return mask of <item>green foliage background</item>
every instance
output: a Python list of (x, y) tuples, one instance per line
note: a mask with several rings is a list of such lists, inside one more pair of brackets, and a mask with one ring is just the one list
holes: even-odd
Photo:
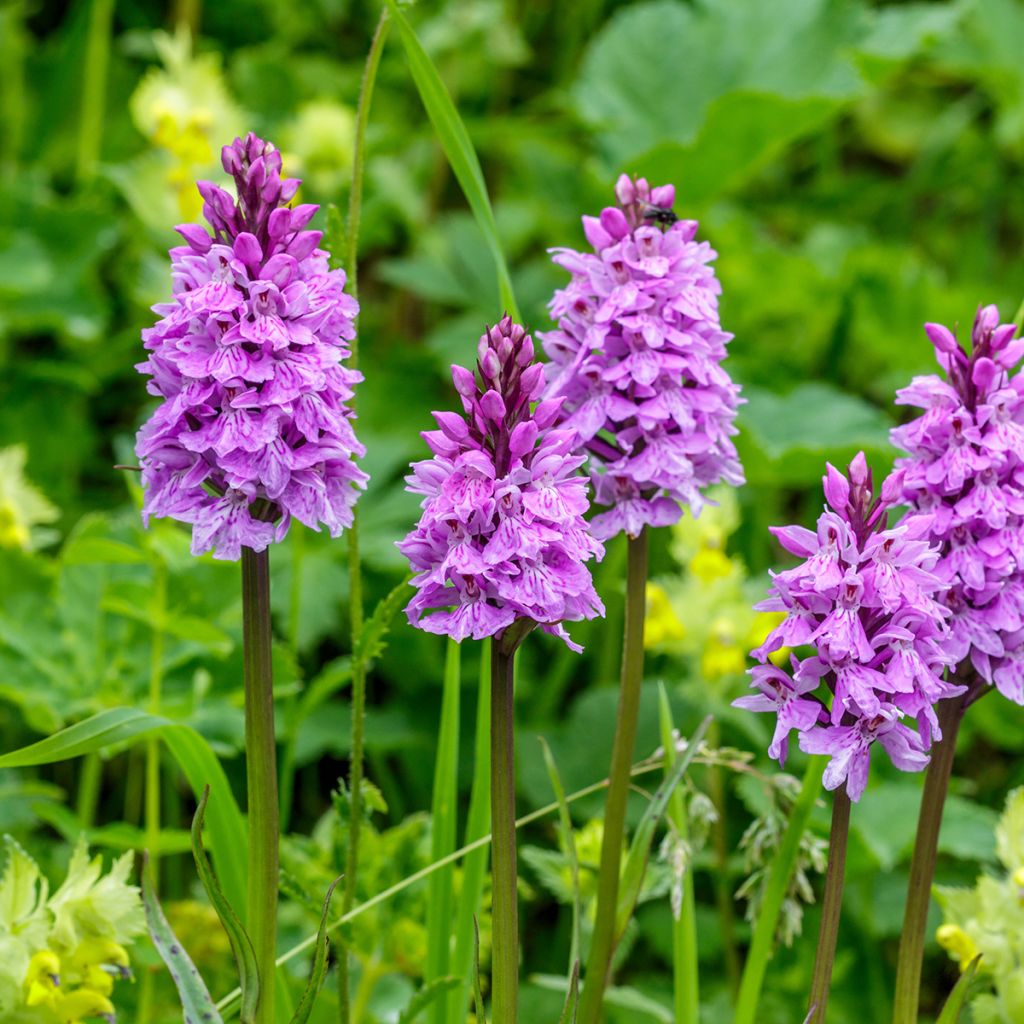
[[(664, 0), (541, 4), (518, 0), (419, 3), (407, 12), (457, 102), (483, 164), (524, 318), (534, 330), (547, 328), (546, 301), (564, 278), (544, 250), (583, 242), (578, 216), (599, 211), (622, 170), (677, 184), (678, 208), (719, 251), (723, 325), (735, 334), (729, 368), (746, 393), (739, 444), (749, 483), (740, 493), (741, 525), (729, 543), (757, 581), (778, 557), (765, 526), (814, 516), (824, 459), (842, 464), (863, 447), (881, 474), (892, 459), (893, 390), (932, 366), (923, 321), (968, 325), (978, 304), (996, 302), (1009, 320), (1023, 297), (1024, 6), (1016, 0), (880, 3), (857, 0)], [(346, 207), (351, 147), (344, 137), (378, 7), (352, 0), (115, 3), (101, 117), (82, 120), (90, 73), (89, 25), (104, 3), (0, 2), (0, 446), (25, 445), (28, 477), (60, 510), (35, 552), (0, 548), (0, 750), (12, 750), (105, 707), (146, 704), (155, 632), (162, 634), (163, 714), (193, 725), (212, 745), (241, 793), (240, 603), (236, 567), (190, 558), (185, 534), (171, 523), (140, 531), (134, 478), (111, 467), (131, 459), (131, 436), (152, 405), (132, 365), (141, 359), (140, 331), (169, 287), (165, 254), (178, 213), (169, 197), (173, 159), (142, 131), (127, 99), (158, 61), (154, 30), (197, 25), (195, 53), (216, 55), (242, 130), (255, 129), (304, 161), (304, 199)], [(393, 543), (416, 518), (416, 501), (401, 484), (433, 409), (450, 406), (446, 365), (469, 358), (481, 329), (501, 314), (491, 259), (427, 122), (396, 38), (385, 52), (371, 117), (360, 265), (361, 433), (373, 482), (360, 506), (369, 603), (386, 595), (405, 570)], [(348, 740), (345, 546), (298, 529), (273, 555), (280, 731), (295, 763), (293, 838), (284, 851), (295, 898), (283, 915), (287, 939), (315, 930), (315, 895), (333, 875), (331, 788), (344, 772)], [(365, 896), (425, 863), (444, 644), (397, 622), (373, 671), (367, 733), (370, 777), (381, 792)], [(538, 637), (526, 646), (520, 673), (521, 802), (525, 810), (551, 800), (535, 735), (548, 737), (569, 790), (603, 776), (613, 727), (623, 553), (613, 544), (598, 579), (611, 621), (572, 630), (588, 649), (581, 659)], [(835, 1023), (886, 1019), (919, 782), (876, 763), (868, 794), (855, 811), (847, 906), (836, 969)], [(75, 762), (49, 770), (0, 772), (0, 824), (54, 869), (84, 824), (93, 843), (114, 850), (141, 845), (142, 749), (112, 749), (92, 791)], [(1024, 713), (993, 696), (970, 714), (943, 844), (942, 881), (969, 880), (994, 859), (994, 809), (1023, 777)], [(761, 752), (765, 726), (727, 708), (743, 677), (707, 683), (693, 659), (653, 654), (638, 755), (658, 744), (655, 680), (665, 680), (685, 732), (707, 708), (720, 714), (723, 741)], [(423, 949), (422, 889), (363, 920), (354, 940), (383, 964), (363, 1019), (384, 1021), (410, 997)], [(620, 978), (629, 988), (615, 1021), (663, 1020), (671, 985), (668, 899), (644, 904)], [(528, 862), (525, 976), (562, 974), (568, 949), (569, 910)], [(193, 804), (173, 761), (164, 763), (164, 895), (173, 900), (195, 895), (184, 832)], [(707, 1022), (730, 1019), (710, 852), (696, 862)], [(801, 938), (772, 963), (764, 1022), (796, 1020), (809, 977), (817, 915), (810, 909)], [(727, 780), (725, 830), (731, 889), (744, 877), (737, 842), (758, 808), (756, 787)], [(465, 653), (461, 794), (469, 793), (475, 651)], [(926, 972), (925, 1011), (934, 1015), (956, 972), (933, 946)], [(524, 993), (526, 1019), (555, 1019), (560, 997), (535, 982)], [(654, 548), (654, 575), (678, 575), (664, 538)], [(557, 848), (553, 824), (527, 832), (530, 844)], [(304, 719), (299, 694), (324, 698)], [(581, 804), (580, 826), (600, 804)]]

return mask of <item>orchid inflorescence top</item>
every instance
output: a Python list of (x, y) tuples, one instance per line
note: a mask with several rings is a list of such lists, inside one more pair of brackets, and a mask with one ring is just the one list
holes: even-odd
[(1024, 374), (1011, 374), (1024, 355), (1024, 339), (1015, 337), (1015, 324), (1000, 324), (996, 306), (980, 308), (972, 328), (970, 353), (965, 352), (948, 329), (935, 323), (925, 327), (947, 379), (934, 375), (918, 377), (898, 394), (896, 402), (925, 409), (922, 416), (892, 431), (892, 441), (909, 455), (897, 462), (905, 500), (930, 523), (929, 536), (942, 550), (936, 571), (950, 587), (942, 599), (952, 614), (949, 650), (956, 664), (968, 660), (980, 677), (1017, 704), (1024, 704), (1024, 387)]
[(439, 429), (422, 433), (434, 457), (414, 464), (407, 488), (423, 496), (421, 520), (399, 545), (416, 574), (412, 582), (418, 591), (406, 608), (411, 624), (430, 632), (446, 634), (457, 640), (498, 636), (516, 620), (530, 620), (572, 645), (560, 623), (598, 616), (604, 612), (585, 562), (604, 553), (601, 544), (594, 539), (583, 516), (588, 511), (587, 479), (577, 472), (585, 457), (575, 453), (573, 431), (552, 429), (562, 405), (561, 397), (538, 401), (544, 388), (543, 366), (534, 361), (533, 341), (523, 328), (506, 316), (479, 339), (477, 366), (479, 381), (469, 369), (453, 365), (452, 377), (465, 413), (433, 412)]
[(144, 518), (167, 516), (192, 524), (192, 553), (214, 550), (215, 558), (238, 559), (242, 545), (260, 551), (286, 534), (292, 516), (315, 530), (323, 523), (334, 537), (352, 522), (352, 508), (368, 477), (353, 461), (365, 451), (353, 432), (348, 404), (361, 374), (343, 366), (359, 306), (344, 290), (345, 271), (329, 269), (327, 254), (317, 248), (322, 232), (305, 229), (318, 207), (306, 204), (289, 206), (300, 182), (281, 178), (281, 156), (272, 145), (251, 134), (223, 148), (223, 167), (235, 180), (237, 198), (210, 182), (198, 183), (210, 229), (194, 223), (177, 227), (186, 244), (171, 249), (174, 298), (153, 308), (162, 318), (142, 335), (150, 356), (138, 369), (150, 376), (148, 391), (164, 400), (138, 434), (137, 447), (145, 489)]
[(583, 217), (584, 232), (594, 251), (588, 254), (565, 248), (553, 249), (555, 262), (571, 272), (571, 282), (556, 293), (550, 307), (559, 327), (540, 336), (549, 357), (547, 394), (566, 397), (561, 427), (574, 431), (579, 445), (588, 452), (595, 504), (604, 508), (591, 522), (596, 536), (604, 540), (622, 532), (636, 537), (645, 526), (669, 525), (680, 518), (682, 502), (697, 515), (703, 503), (702, 490), (713, 483), (742, 484), (743, 474), (732, 439), (740, 391), (721, 365), (732, 336), (721, 329), (718, 311), (719, 282), (709, 264), (716, 254), (706, 242), (696, 242), (697, 221), (677, 219), (672, 210), (676, 190), (670, 185), (651, 188), (645, 180), (621, 176), (615, 189), (620, 206), (604, 208), (599, 218)]
[[(948, 611), (940, 602), (946, 586), (935, 570), (940, 551), (928, 543), (928, 519), (910, 513), (889, 527), (886, 513), (899, 500), (900, 476), (889, 477), (876, 498), (866, 461), (860, 453), (850, 465), (847, 477), (830, 465), (823, 483), (827, 504), (814, 531), (796, 525), (772, 529), (785, 549), (803, 560), (798, 566), (772, 575), (771, 596), (758, 608), (786, 613), (786, 618), (752, 654), (761, 664), (751, 670), (756, 694), (735, 701), (740, 708), (776, 713), (776, 727), (769, 754), (784, 763), (790, 731), (796, 729), (803, 751), (831, 756), (823, 777), (826, 788), (835, 789), (845, 781), (850, 799), (858, 800), (866, 785), (871, 747), (877, 740), (900, 770), (918, 771), (927, 765), (931, 741), (941, 739), (934, 704), (964, 691), (942, 677), (955, 660), (949, 649)], [(768, 656), (783, 647), (810, 649), (814, 653), (792, 655), (789, 670), (771, 664)], [(906, 723), (916, 720), (916, 731)]]

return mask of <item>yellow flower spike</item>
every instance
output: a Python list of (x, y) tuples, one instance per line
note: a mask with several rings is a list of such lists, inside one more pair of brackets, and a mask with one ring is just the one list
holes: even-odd
[(644, 635), (644, 647), (650, 649), (656, 648), (666, 644), (682, 640), (686, 632), (683, 624), (676, 615), (666, 590), (657, 583), (647, 582), (646, 599), (647, 604)]
[(959, 962), (959, 968), (961, 972), (965, 971), (969, 965), (979, 953), (978, 947), (970, 937), (960, 926), (946, 923), (940, 926), (936, 933), (936, 938), (940, 946)]
[(89, 965), (84, 972), (84, 986), (105, 996), (111, 996), (114, 986), (114, 979), (110, 970), (98, 965)]
[(61, 1024), (82, 1024), (85, 1020), (97, 1017), (102, 1017), (114, 1022), (116, 1014), (114, 1006), (104, 995), (83, 987), (67, 995), (59, 995), (53, 1007)]
[(746, 667), (747, 652), (737, 636), (732, 621), (724, 617), (720, 617), (712, 621), (706, 645), (701, 657), (701, 672), (704, 679), (716, 679), (728, 676), (742, 674)]
[(25, 981), (27, 988), (26, 1002), (28, 1006), (52, 1006), (60, 984), (60, 959), (52, 950), (42, 950), (34, 955), (30, 961)]
[(1017, 888), (1019, 901), (1024, 905), (1024, 865), (1015, 871), (1011, 877), (1013, 885)]
[(79, 943), (70, 959), (71, 966), (77, 971), (87, 973), (90, 968), (115, 968), (115, 973), (126, 974), (130, 966), (129, 956), (125, 948), (111, 939), (104, 937), (93, 937), (85, 939)]

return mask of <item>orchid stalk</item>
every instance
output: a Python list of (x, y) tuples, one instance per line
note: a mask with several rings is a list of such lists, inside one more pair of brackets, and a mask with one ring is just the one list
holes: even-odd
[(412, 626), (457, 640), (492, 638), (491, 693), (492, 935), (492, 1018), (495, 1024), (516, 1024), (519, 948), (516, 879), (514, 724), (514, 652), (525, 635), (537, 626), (576, 649), (561, 623), (599, 616), (604, 611), (585, 563), (603, 554), (603, 546), (592, 537), (583, 516), (588, 508), (585, 478), (576, 473), (584, 459), (573, 452), (573, 432), (553, 429), (563, 399), (540, 400), (544, 386), (543, 367), (535, 362), (532, 338), (506, 316), (479, 339), (476, 373), (454, 365), (451, 374), (465, 413), (434, 412), (439, 429), (422, 434), (434, 457), (414, 464), (408, 489), (423, 496), (420, 522), (399, 545), (415, 572), (412, 582), (417, 591), (405, 610)]
[(680, 220), (673, 211), (676, 190), (670, 185), (655, 187), (622, 175), (616, 185), (618, 205), (604, 209), (599, 218), (583, 217), (583, 228), (594, 252), (555, 249), (553, 260), (573, 275), (568, 285), (556, 293), (550, 306), (559, 328), (542, 336), (549, 357), (548, 393), (565, 398), (560, 426), (575, 433), (577, 449), (586, 453), (598, 512), (591, 523), (596, 537), (606, 540), (622, 532), (628, 536), (626, 609), (619, 705), (605, 813), (596, 917), (580, 1010), (582, 1024), (597, 1024), (615, 950), (621, 851), (625, 835), (630, 765), (635, 745), (643, 670), (643, 637), (647, 574), (647, 528), (676, 523), (686, 504), (696, 516), (704, 502), (701, 490), (716, 482), (743, 483), (743, 475), (732, 440), (740, 392), (721, 365), (731, 336), (722, 330), (718, 315), (719, 283), (710, 264), (716, 254), (706, 242), (696, 241), (697, 222)]

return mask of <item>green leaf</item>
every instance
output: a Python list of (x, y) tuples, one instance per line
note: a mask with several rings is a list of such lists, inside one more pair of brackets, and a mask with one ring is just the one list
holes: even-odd
[(579, 1000), (579, 983), (580, 963), (578, 959), (573, 961), (569, 979), (569, 984), (567, 996), (558, 1024), (576, 1024)]
[(937, 1019), (935, 1024), (957, 1024), (967, 999), (970, 986), (977, 972), (981, 959), (980, 953), (968, 965), (958, 980)]
[(139, 564), (147, 561), (145, 553), (137, 548), (122, 542), (107, 538), (75, 535), (61, 551), (61, 560), (65, 565), (122, 564)]
[(210, 788), (208, 784), (204, 789), (196, 810), (191, 827), (192, 850), (200, 880), (227, 934), (236, 964), (242, 993), (240, 1012), (241, 1024), (250, 1024), (255, 1018), (260, 996), (260, 986), (258, 966), (252, 942), (234, 909), (225, 897), (203, 847), (202, 832), (207, 804), (210, 796)]
[(132, 744), (155, 731), (159, 734), (186, 776), (197, 800), (207, 785), (213, 790), (209, 811), (209, 828), (212, 853), (231, 905), (241, 907), (245, 905), (247, 870), (245, 854), (246, 844), (246, 825), (234, 799), (230, 785), (221, 765), (205, 739), (191, 727), (132, 708), (114, 708), (105, 710), (50, 737), (0, 757), (0, 769), (34, 766), (59, 762), (102, 750), (115, 744)]
[(480, 946), (479, 925), (475, 916), (473, 920), (474, 930), (473, 963), (473, 984), (474, 1006), (476, 1019), (479, 1024), (487, 1024), (487, 1019), (485, 1011), (481, 985), (480, 958)]
[(382, 654), (385, 648), (384, 639), (389, 631), (396, 615), (408, 597), (409, 582), (412, 577), (411, 572), (378, 603), (369, 619), (365, 622), (354, 653), (354, 660), (360, 661), (364, 666), (368, 666)]
[(451, 975), (436, 978), (422, 986), (414, 995), (398, 1018), (398, 1024), (412, 1024), (428, 1007), (436, 1006), (438, 999), (461, 985), (461, 978)]
[(1014, 871), (1024, 863), (1024, 787), (1019, 787), (1008, 794), (1004, 811), (996, 829), (996, 841), (999, 860), (1010, 871)]
[(327, 968), (329, 943), (327, 931), (331, 899), (341, 876), (332, 882), (325, 895), (321, 917), (316, 939), (314, 959), (307, 985), (291, 1020), (291, 1024), (306, 1024), (311, 1014)]
[(621, 937), (632, 915), (640, 894), (652, 844), (657, 826), (665, 812), (672, 794), (684, 775), (702, 742), (711, 720), (710, 716), (704, 719), (689, 741), (685, 750), (675, 763), (672, 770), (663, 781), (646, 808), (633, 837), (622, 874), (616, 924), (616, 938)]
[(574, 830), (563, 783), (550, 747), (544, 737), (538, 737), (555, 797), (559, 807), (559, 829), (561, 842), (569, 861), (572, 886), (572, 919), (570, 949), (570, 972), (578, 971), (578, 961), (580, 954), (580, 930), (582, 917), (579, 866)]
[(491, 252), (496, 267), (500, 299), (508, 313), (518, 322), (520, 317), (507, 265), (480, 163), (465, 126), (440, 75), (395, 0), (387, 0), (389, 12), (399, 31), (406, 54), (409, 67), (424, 106), (437, 134), (442, 147)]
[(148, 868), (144, 866), (142, 885), (142, 896), (149, 933), (155, 947), (170, 972), (178, 991), (184, 1013), (185, 1024), (223, 1024), (223, 1020), (217, 1009), (201, 976), (168, 924), (154, 892)]
[[(455, 850), (458, 802), (457, 779), (459, 740), (461, 667), (459, 644), (449, 639), (447, 643), (437, 753), (435, 763), (431, 811), (431, 862), (440, 860)], [(427, 902), (427, 951), (424, 979), (428, 985), (450, 973), (452, 907), (454, 896), (454, 864), (435, 872), (428, 883)], [(443, 993), (432, 1005), (430, 1019), (436, 1024), (445, 1024), (451, 1017), (447, 994)]]
[(837, 109), (839, 101), (848, 102), (862, 93), (865, 86), (845, 49), (861, 32), (859, 5), (838, 5), (825, 0), (794, 0), (781, 18), (774, 6), (755, 0), (732, 0), (728, 3), (685, 4), (676, 0), (659, 0), (622, 7), (605, 25), (588, 48), (574, 92), (577, 109), (598, 131), (598, 138), (611, 164), (623, 168), (640, 154), (664, 143), (691, 144), (711, 119), (709, 110), (717, 99), (738, 91), (755, 92), (797, 101), (812, 97), (824, 98)]

